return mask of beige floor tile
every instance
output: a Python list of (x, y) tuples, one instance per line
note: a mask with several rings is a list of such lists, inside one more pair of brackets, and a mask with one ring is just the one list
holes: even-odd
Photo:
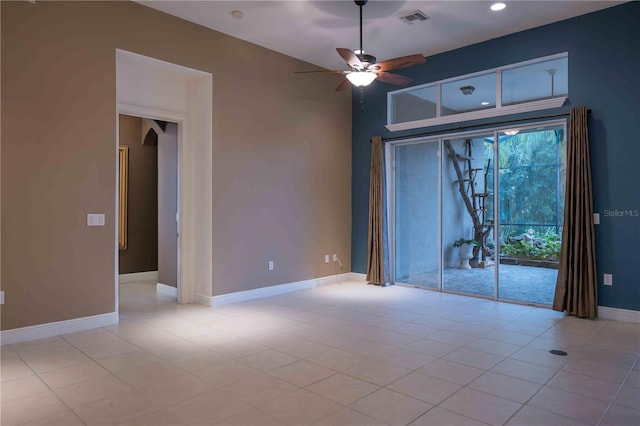
[(113, 375), (110, 375), (102, 377), (96, 378), (65, 387), (53, 390), (63, 402), (68, 406), (73, 409), (111, 396), (132, 391), (131, 387)]
[(45, 372), (80, 364), (91, 361), (92, 360), (78, 350), (74, 349), (72, 350), (66, 350), (62, 352), (49, 353), (45, 353), (41, 355), (33, 355), (25, 359), (26, 364), (38, 374)]
[(266, 413), (253, 408), (249, 408), (239, 413), (228, 418), (227, 418), (216, 424), (216, 426), (248, 426), (252, 425), (269, 426), (282, 426), (282, 420), (279, 419)]
[(142, 396), (137, 392), (125, 392), (108, 397), (74, 409), (75, 414), (84, 422), (89, 425), (118, 425), (132, 419), (151, 412), (156, 411), (160, 408), (153, 406), (151, 402)]
[(602, 426), (635, 426), (640, 424), (640, 410), (625, 407), (614, 404), (610, 407), (601, 423)]
[(236, 361), (228, 361), (194, 372), (193, 375), (206, 381), (211, 384), (216, 388), (219, 388), (234, 384), (250, 377), (260, 374), (261, 371)]
[(464, 334), (451, 331), (444, 330), (440, 330), (428, 336), (429, 340), (437, 341), (457, 346), (463, 346), (472, 342), (478, 338), (472, 335)]
[(616, 383), (622, 383), (628, 375), (629, 369), (627, 368), (614, 365), (605, 365), (600, 362), (582, 359), (571, 359), (563, 368), (563, 370), (569, 372), (586, 376), (605, 381), (610, 381)]
[(227, 343), (207, 346), (208, 349), (220, 354), (220, 355), (229, 360), (234, 360), (253, 355), (266, 350), (267, 348), (259, 343), (244, 339), (240, 339)]
[(545, 383), (558, 371), (554, 368), (546, 367), (521, 361), (510, 359), (506, 359), (491, 369), (493, 372), (506, 375), (541, 384)]
[(77, 348), (82, 349), (93, 346), (97, 346), (122, 341), (123, 339), (107, 329), (99, 328), (59, 336)]
[(238, 399), (248, 402), (257, 402), (274, 398), (296, 391), (298, 387), (268, 374), (261, 374), (252, 376), (232, 385), (224, 387), (222, 390), (226, 392), (230, 392), (236, 395)]
[(337, 372), (330, 369), (308, 361), (302, 360), (274, 370), (272, 370), (269, 374), (299, 387), (304, 387), (333, 375)]
[(421, 339), (413, 342), (407, 345), (403, 346), (403, 349), (417, 352), (436, 357), (441, 357), (449, 353), (458, 348), (457, 346), (447, 343), (431, 340), (427, 338), (428, 339)]
[(344, 371), (357, 365), (370, 360), (368, 357), (351, 353), (340, 349), (331, 349), (333, 350), (326, 351), (307, 358), (307, 360), (336, 371)]
[(411, 370), (417, 369), (427, 364), (436, 360), (437, 358), (433, 356), (407, 350), (403, 348), (397, 348), (385, 354), (381, 361), (393, 365)]
[(587, 426), (588, 424), (579, 421), (575, 419), (565, 417), (527, 405), (525, 405), (507, 422), (507, 426)]
[(489, 424), (496, 425), (502, 425), (508, 421), (520, 408), (521, 404), (516, 402), (478, 391), (468, 388), (464, 388), (456, 393), (439, 405), (440, 407)]
[(111, 373), (100, 365), (94, 362), (89, 362), (65, 368), (59, 369), (49, 372), (40, 374), (39, 376), (50, 388), (54, 389), (68, 386), (100, 377), (110, 375)]
[(343, 405), (348, 405), (367, 395), (381, 388), (378, 386), (340, 373), (320, 381), (306, 387), (306, 389), (323, 397)]
[(484, 426), (487, 424), (439, 407), (434, 407), (410, 424), (413, 426), (434, 426), (438, 425), (445, 426)]
[(381, 386), (385, 386), (402, 377), (411, 372), (411, 370), (380, 361), (372, 361), (357, 365), (345, 371), (344, 373), (350, 376)]
[(525, 403), (540, 389), (542, 385), (532, 382), (492, 372), (487, 372), (469, 384), (468, 387), (477, 390), (504, 398), (521, 403)]
[(548, 367), (558, 369), (562, 367), (571, 359), (571, 355), (565, 356), (552, 355), (548, 350), (555, 349), (552, 347), (547, 350), (536, 349), (528, 346), (519, 350), (510, 356), (510, 358), (530, 363)]
[(460, 389), (462, 387), (447, 381), (435, 378), (419, 372), (413, 372), (386, 386), (389, 389), (434, 405), (438, 404)]
[(55, 414), (68, 411), (68, 409), (64, 404), (56, 395), (50, 392), (41, 393), (5, 403), (2, 403), (0, 417), (0, 424), (5, 425), (19, 425), (40, 419), (46, 418)]
[(0, 379), (3, 384), (4, 382), (35, 375), (34, 371), (25, 363), (19, 358), (18, 354), (10, 355), (3, 353), (1, 362), (0, 363)]
[(298, 339), (298, 341), (293, 343), (289, 343), (282, 346), (278, 347), (278, 350), (285, 353), (300, 359), (304, 359), (309, 357), (332, 349), (331, 347), (322, 344), (308, 339)]
[(268, 401), (262, 401), (256, 404), (251, 404), (255, 408), (281, 420), (284, 424), (291, 425), (307, 425), (312, 424), (336, 411), (342, 407), (340, 404), (328, 400), (306, 390), (299, 390)]
[(141, 366), (119, 371), (112, 373), (124, 382), (133, 387), (142, 387), (187, 374), (185, 371), (178, 367), (166, 362), (161, 361), (157, 361)]
[(10, 381), (3, 382), (0, 389), (1, 401), (3, 403), (34, 395), (49, 391), (49, 388), (36, 376), (28, 376)]
[(419, 371), (430, 376), (438, 378), (460, 385), (466, 385), (484, 373), (485, 370), (463, 365), (458, 363), (441, 359), (439, 359), (422, 367)]
[(139, 347), (123, 339), (119, 339), (103, 344), (93, 346), (89, 346), (81, 349), (84, 353), (94, 360), (97, 360), (114, 356), (137, 351), (141, 349)]
[(563, 371), (559, 371), (546, 385), (550, 387), (609, 402), (614, 398), (620, 386), (618, 383), (604, 381), (581, 375)]
[(33, 421), (20, 426), (84, 426), (84, 424), (71, 410), (67, 410), (62, 412), (46, 416), (46, 417), (39, 419)]
[(387, 389), (381, 389), (353, 403), (348, 407), (389, 425), (405, 425), (410, 423), (432, 408), (432, 405)]
[(640, 410), (640, 389), (632, 386), (626, 382), (617, 396), (614, 402), (615, 404), (635, 409)]
[(159, 358), (145, 351), (136, 351), (99, 360), (98, 363), (111, 372), (116, 373), (126, 370), (134, 369), (158, 362)]
[(293, 363), (299, 360), (299, 359), (283, 352), (272, 349), (268, 349), (252, 355), (238, 359), (238, 361), (246, 364), (256, 369), (267, 372)]
[(443, 357), (444, 359), (469, 366), (487, 370), (496, 365), (504, 359), (504, 357), (484, 352), (482, 352), (466, 348), (459, 348)]
[(167, 359), (166, 362), (189, 372), (194, 372), (226, 361), (225, 357), (216, 353), (213, 351), (199, 348), (179, 357)]
[(185, 356), (202, 349), (201, 347), (193, 343), (186, 341), (178, 341), (145, 348), (146, 351), (164, 360)]
[(528, 405), (581, 421), (582, 422), (596, 425), (607, 408), (608, 404), (603, 401), (556, 389), (549, 387), (543, 387), (528, 403)]
[(313, 425), (324, 426), (385, 426), (385, 424), (347, 407), (345, 407), (325, 417)]
[(517, 345), (525, 345), (531, 342), (535, 337), (524, 334), (518, 333), (510, 331), (495, 329), (483, 336), (484, 338)]
[(137, 389), (138, 393), (147, 400), (151, 402), (152, 405), (160, 407), (166, 407), (183, 402), (214, 390), (212, 385), (191, 375), (183, 375), (181, 376), (173, 377), (167, 380), (156, 382), (150, 385), (143, 387)]
[(478, 338), (464, 346), (473, 350), (484, 352), (505, 357), (509, 356), (521, 349), (521, 346), (499, 341), (482, 338)]

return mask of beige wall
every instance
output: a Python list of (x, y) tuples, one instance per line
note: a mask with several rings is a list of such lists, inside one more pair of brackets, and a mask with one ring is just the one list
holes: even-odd
[[(335, 93), (336, 75), (294, 75), (293, 71), (309, 69), (310, 65), (133, 3), (125, 2), (1, 2), (2, 106), (2, 287), (7, 298), (2, 310), (2, 329), (8, 329), (114, 311), (115, 195), (116, 165), (115, 49), (118, 48), (213, 73), (213, 200), (212, 295), (216, 295), (335, 274), (334, 264), (324, 265), (322, 256), (337, 251), (349, 272), (350, 246), (351, 114), (349, 93)], [(86, 227), (86, 213), (106, 213), (106, 227)], [(267, 272), (267, 260), (276, 262), (276, 271)]]
[(177, 267), (178, 245), (177, 235), (178, 231), (176, 218), (178, 207), (178, 125), (174, 123), (167, 123), (164, 132), (158, 135), (157, 151), (158, 178), (157, 194), (158, 204), (158, 225), (157, 229), (158, 245), (158, 283), (176, 287), (178, 271)]
[(143, 133), (141, 118), (122, 114), (119, 118), (119, 144), (128, 147), (128, 188), (127, 221), (127, 248), (119, 251), (119, 273), (123, 274), (158, 270), (158, 147), (154, 145), (142, 145)]

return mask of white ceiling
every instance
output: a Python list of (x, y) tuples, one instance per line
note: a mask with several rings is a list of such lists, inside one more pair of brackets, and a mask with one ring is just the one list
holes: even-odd
[[(379, 61), (412, 54), (422, 54), (428, 57), (435, 54), (624, 3), (624, 1), (530, 1), (519, 0), (505, 1), (507, 7), (501, 12), (492, 12), (489, 8), (491, 1), (382, 1), (370, 0), (364, 7), (364, 49)], [(345, 69), (345, 64), (335, 51), (336, 46), (357, 50), (359, 42), (359, 8), (350, 0), (328, 1), (295, 0), (285, 1), (156, 1), (143, 1), (139, 3), (250, 42), (328, 69)], [(417, 10), (425, 13), (432, 19), (408, 25), (398, 18)], [(243, 17), (237, 20), (230, 15), (233, 10), (243, 11)]]

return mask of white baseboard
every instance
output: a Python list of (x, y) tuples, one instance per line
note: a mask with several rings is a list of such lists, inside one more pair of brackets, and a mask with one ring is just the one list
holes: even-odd
[(351, 280), (350, 273), (329, 276), (296, 282), (295, 282), (259, 288), (252, 290), (237, 292), (215, 296), (208, 296), (196, 293), (195, 302), (210, 307), (216, 307), (239, 302), (274, 296), (287, 293), (308, 289), (323, 285), (341, 282)]
[(119, 275), (119, 284), (139, 281), (147, 281), (151, 280), (158, 281), (158, 271), (145, 271), (147, 272), (142, 272), (123, 274)]
[(627, 322), (640, 323), (640, 311), (629, 310), (625, 309), (614, 308), (601, 306), (598, 306), (598, 314), (599, 318), (611, 320), (623, 321)]
[(169, 296), (177, 298), (178, 294), (178, 290), (177, 287), (175, 287), (160, 283), (156, 283), (156, 289), (157, 293), (160, 293), (164, 295), (169, 295)]
[(0, 344), (3, 345), (56, 336), (57, 335), (66, 334), (96, 328), (118, 324), (119, 317), (117, 312), (109, 313), (72, 319), (7, 330), (0, 332)]
[(351, 281), (366, 282), (366, 274), (353, 272), (349, 272), (351, 273), (348, 273), (350, 282)]

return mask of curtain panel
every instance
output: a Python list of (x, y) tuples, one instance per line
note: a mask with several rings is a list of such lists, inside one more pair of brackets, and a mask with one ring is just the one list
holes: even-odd
[(553, 306), (554, 310), (586, 318), (597, 318), (597, 278), (595, 254), (595, 241), (593, 219), (593, 203), (588, 131), (588, 111), (586, 107), (571, 108), (567, 148), (564, 222), (560, 259)]
[(384, 143), (381, 137), (373, 137), (371, 144), (371, 160), (369, 202), (368, 235), (367, 273), (366, 278), (367, 282), (378, 285), (386, 285), (390, 282), (389, 275), (389, 263), (387, 231), (386, 202), (385, 173), (385, 166)]

